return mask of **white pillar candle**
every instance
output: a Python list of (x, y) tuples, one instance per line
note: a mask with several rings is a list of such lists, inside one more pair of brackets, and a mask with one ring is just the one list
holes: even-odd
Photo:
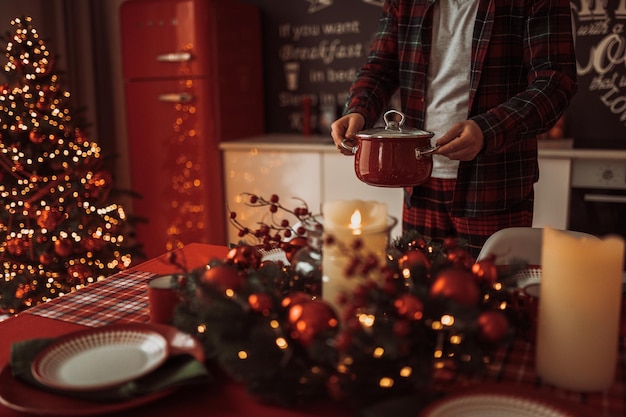
[(619, 322), (621, 305), (624, 250), (624, 241), (621, 237), (610, 236), (605, 239), (582, 238), (548, 228), (543, 231), (542, 266), (536, 353), (536, 366), (538, 375), (546, 382), (562, 388), (580, 391), (599, 391), (610, 387), (614, 380), (618, 347)]
[(347, 264), (356, 253), (352, 249), (355, 241), (359, 239), (362, 245), (359, 253), (366, 254), (372, 253), (377, 257), (381, 266), (386, 260), (386, 253), (389, 243), (390, 224), (390, 219), (387, 215), (387, 205), (372, 201), (351, 200), (347, 201), (326, 202), (323, 206), (324, 230), (324, 236), (332, 236), (332, 243), (328, 244), (327, 239), (324, 239), (322, 263), (323, 280), (322, 287), (322, 298), (328, 303), (339, 313), (341, 309), (337, 302), (339, 296), (344, 292), (349, 293), (363, 280), (356, 277), (350, 277), (346, 275)]

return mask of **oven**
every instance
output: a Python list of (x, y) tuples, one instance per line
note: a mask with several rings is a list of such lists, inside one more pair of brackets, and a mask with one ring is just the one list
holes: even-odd
[[(583, 159), (573, 158), (572, 163), (572, 169), (569, 220), (569, 229), (590, 233), (601, 237), (611, 234), (617, 234), (626, 239), (626, 156), (622, 157), (623, 151), (613, 151), (613, 157), (602, 151), (605, 157), (594, 159)], [(626, 272), (626, 260), (623, 268)], [(591, 155), (595, 151), (590, 151)]]

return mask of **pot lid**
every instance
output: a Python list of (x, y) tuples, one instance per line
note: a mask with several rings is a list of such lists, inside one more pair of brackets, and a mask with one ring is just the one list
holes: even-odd
[[(405, 120), (405, 116), (402, 112), (395, 110), (389, 110), (382, 116), (385, 122), (385, 126), (365, 130), (357, 133), (355, 137), (368, 139), (375, 138), (404, 138), (408, 139), (423, 138), (430, 138), (434, 136), (433, 132), (402, 126)], [(401, 116), (399, 121), (389, 118), (393, 114), (397, 114)]]

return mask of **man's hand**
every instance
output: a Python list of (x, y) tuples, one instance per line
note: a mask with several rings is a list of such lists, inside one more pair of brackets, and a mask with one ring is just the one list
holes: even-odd
[(357, 113), (351, 113), (340, 118), (331, 124), (331, 135), (335, 144), (342, 154), (347, 155), (352, 155), (352, 152), (342, 146), (342, 142), (345, 140), (348, 147), (356, 146), (355, 140), (355, 136), (359, 131), (363, 130), (365, 123), (363, 116)]
[(451, 159), (455, 160), (468, 161), (474, 159), (484, 146), (484, 137), (482, 132), (478, 125), (473, 120), (466, 120), (455, 124), (443, 135), (437, 140), (436, 144), (441, 147), (434, 153), (446, 156)]

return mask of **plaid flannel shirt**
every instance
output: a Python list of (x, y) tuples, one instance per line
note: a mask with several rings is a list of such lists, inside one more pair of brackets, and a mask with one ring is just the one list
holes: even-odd
[[(484, 135), (484, 148), (474, 160), (460, 162), (451, 215), (472, 217), (491, 214), (510, 207), (529, 195), (539, 175), (536, 136), (549, 129), (562, 116), (576, 90), (576, 67), (569, 0), (478, 0), (479, 6), (473, 34), (468, 117), (479, 125)], [(367, 60), (350, 90), (344, 113), (358, 112), (365, 117), (367, 127), (371, 127), (386, 108), (392, 95), (399, 88), (402, 108), (408, 126), (423, 128), (427, 94), (425, 90), (432, 31), (432, 6), (436, 0), (386, 0), (378, 29)]]

